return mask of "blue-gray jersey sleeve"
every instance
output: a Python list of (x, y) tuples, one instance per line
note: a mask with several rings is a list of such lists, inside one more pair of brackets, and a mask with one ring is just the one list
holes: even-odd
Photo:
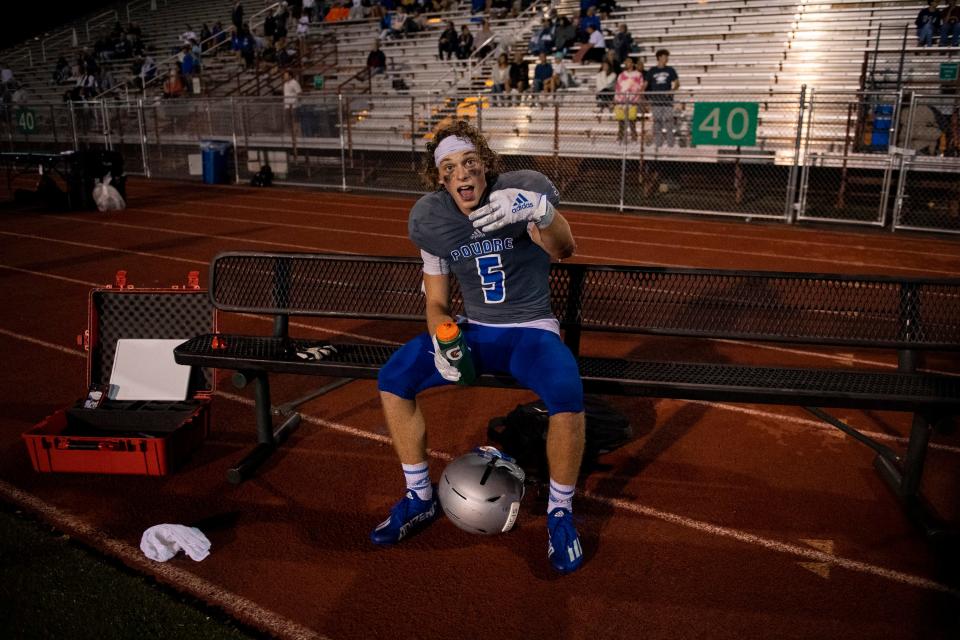
[(497, 180), (492, 190), (513, 188), (532, 191), (546, 195), (550, 203), (555, 207), (560, 207), (560, 196), (559, 191), (551, 181), (541, 173), (530, 170), (520, 170), (502, 174)]

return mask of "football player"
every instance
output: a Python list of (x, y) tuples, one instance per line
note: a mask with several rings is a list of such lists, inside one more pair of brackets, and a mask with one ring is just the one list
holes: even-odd
[(490, 149), (482, 135), (467, 122), (459, 121), (439, 131), (427, 146), (429, 161), (422, 176), (436, 189), (416, 202), (408, 219), (409, 236), (422, 253), (427, 331), (401, 347), (381, 370), (378, 383), (385, 418), (406, 478), (407, 492), (370, 536), (376, 544), (393, 544), (426, 526), (440, 513), (428, 472), (425, 422), (416, 399), (421, 390), (458, 381), (460, 372), (439, 354), (434, 337), (439, 324), (453, 321), (449, 300), (451, 273), (456, 277), (463, 295), (465, 316), (459, 323), (477, 373), (507, 373), (542, 399), (550, 412), (547, 450), (550, 472), (548, 515), (548, 557), (556, 570), (566, 574), (579, 568), (583, 560), (582, 546), (572, 519), (572, 501), (585, 439), (582, 385), (575, 358), (559, 337), (559, 322), (552, 312), (548, 277), (551, 260), (571, 257), (576, 246), (568, 223), (558, 211), (559, 192), (545, 175), (529, 170), (503, 172), (501, 158)]

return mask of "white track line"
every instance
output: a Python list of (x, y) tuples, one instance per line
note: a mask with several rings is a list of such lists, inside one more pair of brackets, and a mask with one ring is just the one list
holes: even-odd
[[(627, 244), (631, 246), (673, 250), (685, 255), (697, 251), (705, 253), (783, 259), (784, 255), (770, 252), (746, 251), (705, 247), (690, 247), (682, 244), (650, 242), (579, 235), (577, 241), (588, 240), (597, 242)], [(184, 231), (180, 230), (91, 219), (86, 219), (85, 223), (139, 230), (160, 232), (209, 239), (227, 240), (238, 243), (278, 246), (317, 252), (316, 246), (244, 238)], [(957, 276), (960, 271), (911, 267), (891, 264), (799, 256), (790, 256), (792, 260), (822, 264), (864, 267), (903, 272)], [(276, 226), (296, 226), (302, 229), (311, 229), (333, 234), (337, 233), (406, 240), (407, 234), (392, 234), (302, 225), (291, 225), (276, 222)], [(171, 214), (199, 218), (262, 224), (266, 231), (272, 223), (256, 220), (210, 216), (198, 214), (177, 213)], [(617, 258), (617, 262), (642, 265), (669, 266), (683, 266), (679, 264)], [(609, 261), (609, 257), (578, 253), (576, 257)], [(76, 222), (79, 218), (49, 214), (48, 218)], [(346, 251), (329, 250), (334, 253), (351, 253)]]
[[(194, 232), (150, 226), (90, 219), (85, 219), (83, 223), (143, 231), (160, 232), (178, 236), (195, 237), (207, 240), (217, 239), (237, 243), (253, 244), (302, 250), (314, 252), (319, 251), (315, 245), (304, 245), (264, 240), (249, 239), (231, 236)], [(57, 215), (47, 215), (48, 218), (72, 222), (77, 222), (81, 219)], [(352, 252), (329, 249), (324, 250), (332, 253), (345, 254)]]
[[(711, 535), (732, 539), (748, 545), (758, 546), (771, 551), (838, 566), (855, 572), (872, 575), (905, 585), (940, 592), (960, 599), (960, 592), (948, 586), (923, 577), (889, 569), (876, 565), (829, 554), (817, 550), (767, 538), (740, 530), (721, 526), (617, 498), (611, 498), (587, 491), (580, 491), (581, 497), (619, 509)], [(339, 423), (329, 421), (310, 415), (302, 415), (304, 421), (341, 433), (391, 445), (392, 441), (389, 437)], [(215, 395), (252, 407), (254, 401), (239, 395), (218, 391)], [(436, 450), (429, 450), (429, 456), (448, 462), (455, 456)]]
[[(644, 231), (667, 234), (714, 238), (718, 235), (715, 231), (696, 231), (685, 229), (669, 229), (662, 226), (645, 224), (644, 220), (630, 216), (624, 216), (617, 219), (616, 223), (595, 222), (578, 219), (570, 222), (575, 226), (597, 227), (603, 229), (615, 229), (619, 231)], [(833, 247), (847, 251), (855, 250), (874, 251), (878, 248), (860, 244), (850, 244), (841, 240), (831, 242), (777, 238), (762, 238), (767, 242), (802, 246), (825, 247)], [(271, 207), (272, 210), (321, 217), (338, 217), (368, 220), (380, 223), (385, 221), (383, 217), (301, 210)], [(405, 217), (411, 206), (384, 206), (353, 202), (336, 201), (332, 202), (320, 202), (319, 206), (324, 206), (371, 209), (402, 212)], [(936, 253), (928, 251), (905, 249), (892, 246), (884, 249), (884, 253), (938, 258), (955, 259), (957, 253)], [(269, 198), (272, 204), (276, 202), (291, 202), (318, 206), (317, 201), (261, 196), (252, 196), (252, 198)], [(736, 234), (724, 233), (722, 238), (754, 241), (761, 239), (761, 235)], [(246, 209), (262, 211), (264, 207), (258, 206), (218, 202), (218, 207)], [(593, 218), (611, 214), (573, 211), (573, 215)], [(210, 201), (196, 200), (181, 200), (176, 204), (187, 204), (204, 205)], [(136, 211), (163, 213), (173, 213), (168, 211), (131, 207)], [(386, 219), (386, 221), (406, 224), (405, 218)], [(944, 241), (930, 240), (931, 243), (949, 244)]]
[[(288, 228), (398, 239), (407, 239), (406, 234), (393, 234), (337, 228), (333, 229), (328, 226), (312, 225), (232, 217), (208, 215), (156, 209), (136, 208), (140, 212), (195, 219), (205, 219), (241, 223), (254, 223), (264, 225), (264, 230), (274, 227)], [(923, 273), (936, 273), (954, 275), (960, 274), (960, 269), (948, 271), (875, 264), (851, 261), (803, 257), (793, 257), (798, 260), (860, 266), (866, 266), (917, 271)], [(577, 240), (633, 244), (660, 248), (665, 247), (676, 249), (684, 245), (656, 243), (578, 235)], [(274, 209), (278, 211), (330, 217), (340, 217), (352, 220), (364, 219), (383, 223), (383, 219), (367, 216), (357, 216), (342, 214), (322, 214), (314, 212), (302, 212), (286, 209)], [(780, 254), (738, 251), (734, 253), (766, 257), (772, 257)], [(732, 250), (701, 247), (692, 249), (720, 253), (730, 253)], [(260, 210), (261, 208), (227, 204), (226, 207)], [(655, 264), (662, 267), (662, 263), (656, 263), (639, 261), (640, 264)], [(928, 258), (933, 254), (916, 252), (916, 255), (922, 255)], [(744, 239), (755, 240), (758, 238), (744, 236)], [(696, 231), (696, 235), (711, 236)], [(609, 228), (613, 225), (601, 225)], [(394, 220), (399, 223), (404, 221)]]
[(46, 236), (42, 236), (4, 231), (0, 231), (0, 235), (10, 236), (15, 237), (80, 247), (83, 248), (137, 255), (141, 256), (186, 263), (208, 266), (210, 261), (204, 261), (167, 255), (106, 246), (54, 238)]
[[(580, 492), (583, 497), (621, 509), (708, 534), (729, 538), (777, 552), (801, 557), (805, 559), (832, 564), (852, 571), (873, 575), (906, 585), (945, 593), (960, 598), (960, 592), (947, 586), (925, 578), (850, 559), (840, 557), (803, 547), (751, 534), (745, 531), (724, 527), (620, 499), (607, 497), (591, 492)], [(391, 445), (393, 441), (387, 436), (327, 420), (307, 414), (301, 417), (304, 421), (351, 436)], [(85, 352), (65, 347), (5, 330), (0, 330), (5, 335), (80, 357), (86, 357)], [(254, 401), (236, 394), (219, 391), (215, 395), (250, 407), (254, 406)], [(453, 455), (437, 450), (428, 450), (431, 457), (448, 462), (453, 459)], [(41, 502), (0, 481), (0, 490), (6, 491), (8, 488), (36, 501)], [(123, 547), (127, 547), (104, 536), (103, 540), (108, 544)], [(155, 565), (149, 564), (149, 570), (153, 570)], [(204, 595), (210, 590), (203, 590)]]
[(110, 536), (79, 518), (9, 484), (0, 479), (0, 495), (10, 502), (37, 514), (58, 529), (91, 544), (101, 551), (144, 573), (159, 576), (162, 581), (192, 595), (202, 601), (213, 603), (235, 618), (258, 627), (277, 637), (295, 640), (324, 640), (326, 637), (283, 616), (260, 606), (256, 603), (179, 567), (147, 559), (138, 548)]

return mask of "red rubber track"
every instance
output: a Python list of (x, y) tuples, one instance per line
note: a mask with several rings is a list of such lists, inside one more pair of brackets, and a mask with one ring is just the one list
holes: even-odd
[[(414, 199), (300, 190), (209, 187), (175, 182), (132, 180), (124, 212), (49, 214), (6, 206), (0, 231), (0, 275), (4, 299), (0, 335), (3, 414), (0, 418), (0, 493), (126, 562), (222, 607), (244, 621), (280, 636), (347, 638), (957, 638), (960, 589), (955, 564), (948, 563), (905, 519), (894, 497), (872, 469), (872, 452), (793, 407), (610, 398), (631, 417), (638, 439), (601, 460), (605, 466), (583, 479), (575, 507), (587, 557), (581, 572), (556, 577), (546, 561), (545, 496), (527, 494), (516, 530), (499, 537), (470, 536), (444, 520), (394, 549), (375, 548), (366, 537), (402, 492), (402, 474), (388, 441), (373, 381), (357, 381), (305, 406), (306, 421), (255, 478), (237, 487), (226, 483), (223, 472), (255, 441), (250, 390), (235, 391), (222, 373), (208, 442), (176, 474), (162, 478), (33, 473), (20, 435), (43, 417), (83, 395), (86, 360), (74, 339), (85, 328), (88, 291), (123, 268), (138, 288), (184, 283), (188, 270), (199, 270), (205, 283), (208, 260), (219, 251), (240, 249), (334, 251), (389, 255), (417, 255), (406, 237), (406, 216)], [(563, 210), (578, 240), (578, 261), (635, 264), (948, 277), (960, 277), (960, 241), (874, 230), (829, 230), (686, 218)], [(617, 336), (585, 338), (585, 353), (743, 362), (893, 367), (891, 353)], [(533, 397), (525, 391), (443, 388), (423, 395), (435, 479), (447, 460), (484, 441), (486, 421)], [(180, 556), (163, 565), (144, 562), (136, 550), (143, 529), (162, 522), (199, 524), (214, 544), (210, 557), (198, 564)], [(930, 449), (924, 491), (943, 516), (960, 525), (960, 436), (938, 433)], [(384, 323), (297, 319), (294, 334), (400, 343), (421, 328)], [(839, 416), (902, 452), (909, 415), (839, 410)], [(325, 380), (287, 375), (272, 379), (276, 403), (298, 396)], [(225, 331), (267, 332), (264, 319), (230, 316), (221, 322)], [(925, 363), (929, 369), (960, 375), (958, 356), (940, 355)]]

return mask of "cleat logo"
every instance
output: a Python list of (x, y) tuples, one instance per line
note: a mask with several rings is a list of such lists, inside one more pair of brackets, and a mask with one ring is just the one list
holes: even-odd
[(398, 541), (406, 537), (406, 536), (415, 525), (420, 522), (432, 518), (435, 512), (435, 505), (431, 505), (430, 509), (413, 517), (400, 527), (398, 535)]
[(516, 213), (524, 209), (534, 207), (533, 203), (521, 193), (518, 193), (512, 207), (511, 213)]

